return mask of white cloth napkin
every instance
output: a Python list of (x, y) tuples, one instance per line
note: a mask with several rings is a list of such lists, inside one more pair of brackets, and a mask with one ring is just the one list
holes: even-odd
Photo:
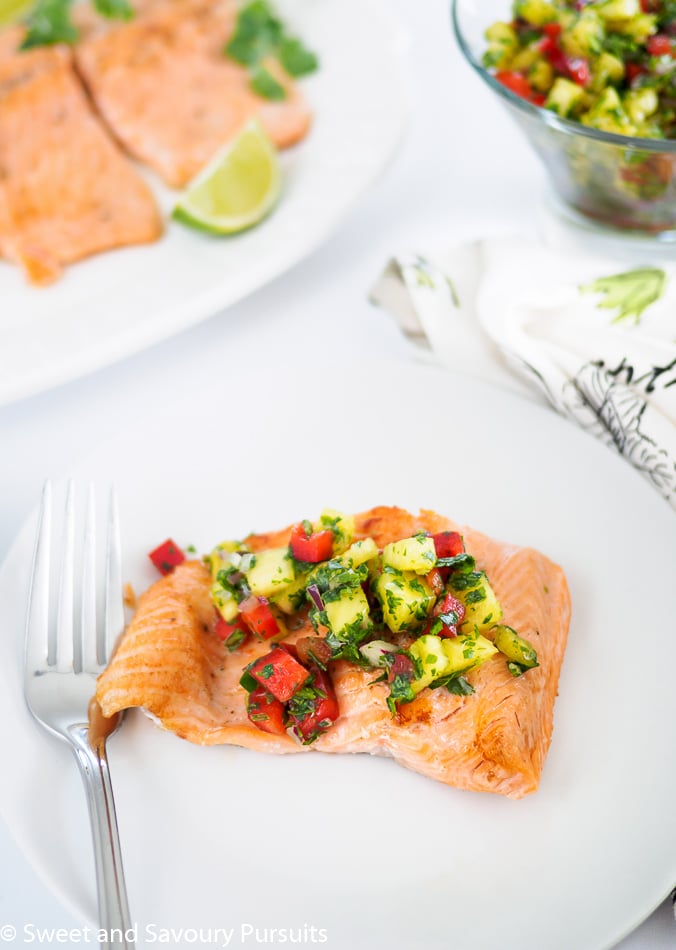
[(565, 255), (519, 239), (500, 238), (459, 245), (440, 253), (402, 255), (391, 260), (371, 292), (371, 299), (392, 313), (408, 336), (431, 350), (442, 363), (529, 395), (543, 396), (554, 408), (616, 449), (642, 473), (674, 508), (676, 504), (676, 265), (628, 267), (627, 263), (602, 257)]

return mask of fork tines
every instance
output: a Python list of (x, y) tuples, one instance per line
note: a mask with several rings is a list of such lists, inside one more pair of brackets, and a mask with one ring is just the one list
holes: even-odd
[[(116, 640), (124, 627), (124, 612), (122, 596), (121, 551), (117, 501), (114, 489), (110, 492), (107, 516), (104, 590), (97, 591), (97, 565), (96, 498), (93, 483), (87, 489), (83, 528), (78, 532), (76, 485), (72, 480), (67, 484), (65, 505), (60, 533), (54, 530), (52, 486), (48, 480), (43, 489), (34, 554), (28, 612), (26, 654), (27, 666), (35, 670), (48, 668), (57, 672), (85, 672), (96, 674), (104, 667)], [(61, 534), (61, 548), (53, 550), (52, 535)], [(56, 557), (56, 570), (52, 571), (52, 557)], [(49, 609), (56, 602), (56, 611)]]

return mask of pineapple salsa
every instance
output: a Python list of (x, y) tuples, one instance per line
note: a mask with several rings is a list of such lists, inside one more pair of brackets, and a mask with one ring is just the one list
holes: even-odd
[(488, 45), (484, 55), (484, 64), (504, 86), (521, 97), (589, 127), (612, 133), (656, 139), (676, 139), (676, 0), (514, 0), (512, 21), (494, 23), (485, 33)]
[[(486, 662), (501, 657), (514, 677), (538, 665), (535, 648), (502, 622), (502, 611), (486, 574), (478, 568), (459, 533), (419, 534), (389, 543), (381, 551), (371, 537), (354, 540), (354, 518), (334, 510), (324, 510), (317, 522), (302, 521), (293, 527), (288, 545), (252, 552), (245, 543), (230, 540), (219, 545), (204, 559), (213, 579), (211, 595), (217, 616), (214, 632), (234, 654), (251, 636), (270, 642), (272, 650), (245, 667), (240, 683), (248, 693), (247, 710), (250, 721), (262, 731), (283, 735), (289, 729), (304, 745), (312, 742), (340, 716), (331, 678), (330, 664), (338, 658), (379, 673), (374, 680), (389, 684), (388, 707), (394, 716), (399, 705), (413, 701), (422, 690), (442, 688), (463, 696), (475, 692), (466, 675)], [(184, 554), (169, 540), (149, 556), (164, 574), (183, 560)], [(288, 633), (309, 618), (315, 635), (300, 637), (294, 644), (284, 641)]]

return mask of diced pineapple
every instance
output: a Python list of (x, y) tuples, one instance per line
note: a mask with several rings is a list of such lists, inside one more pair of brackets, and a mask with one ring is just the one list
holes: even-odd
[(581, 86), (574, 82), (563, 78), (557, 78), (552, 85), (545, 103), (545, 107), (557, 112), (560, 116), (565, 117), (569, 116), (574, 110), (584, 100), (584, 92)]
[(370, 537), (353, 543), (341, 556), (335, 558), (342, 566), (354, 568), (379, 556), (379, 550), (374, 540)]
[(624, 78), (625, 72), (625, 68), (623, 63), (618, 57), (606, 52), (602, 52), (595, 62), (592, 72), (592, 82), (591, 87), (595, 92), (599, 92), (603, 89), (610, 83), (620, 82)]
[(488, 41), (488, 47), (483, 57), (483, 62), (486, 68), (506, 68), (510, 63), (512, 56), (518, 50), (519, 42), (516, 32), (511, 25), (507, 23), (498, 22), (491, 25), (486, 31), (485, 36)]
[(368, 601), (361, 586), (342, 588), (334, 594), (324, 594), (325, 610), (330, 629), (337, 639), (356, 641), (360, 640), (360, 632), (366, 633), (371, 627)]
[(518, 52), (513, 58), (510, 64), (510, 69), (517, 72), (524, 73), (528, 73), (531, 68), (537, 61), (542, 59), (536, 47), (525, 47)]
[(595, 10), (605, 21), (628, 20), (641, 15), (642, 11), (640, 0), (601, 0), (601, 2), (595, 3)]
[(629, 37), (638, 43), (642, 43), (657, 32), (657, 19), (654, 15), (648, 14), (642, 14), (631, 19), (617, 20), (612, 20), (607, 22), (608, 30)]
[(429, 615), (436, 599), (425, 579), (412, 572), (401, 572), (389, 566), (385, 566), (382, 573), (373, 583), (373, 589), (382, 607), (384, 622), (393, 631), (418, 628)]
[(502, 616), (502, 609), (485, 573), (481, 572), (451, 574), (449, 585), (455, 595), (463, 604), (465, 608), (465, 618), (460, 628), (462, 633), (471, 633), (475, 631), (482, 633), (501, 620)]
[(498, 652), (497, 647), (488, 639), (481, 635), (471, 636), (462, 634), (457, 637), (446, 638), (442, 642), (442, 647), (448, 662), (446, 675), (452, 673), (461, 674), (477, 668)]
[(410, 571), (420, 574), (428, 574), (434, 567), (437, 561), (434, 539), (430, 536), (418, 535), (387, 544), (383, 550), (383, 564), (401, 571)]
[(278, 606), (281, 611), (286, 614), (294, 614), (306, 601), (305, 592), (307, 581), (307, 576), (301, 576), (270, 598), (271, 602)]
[(546, 0), (515, 0), (514, 7), (515, 14), (534, 26), (542, 26), (546, 23), (556, 21), (557, 17), (557, 13), (555, 7)]
[(440, 637), (432, 635), (424, 635), (416, 640), (409, 649), (410, 653), (417, 662), (421, 674), (413, 680), (411, 684), (413, 691), (417, 694), (435, 680), (449, 672), (449, 660), (443, 648), (443, 643)]
[(268, 597), (272, 597), (281, 592), (295, 581), (295, 569), (293, 561), (289, 556), (287, 547), (266, 550), (256, 553), (252, 565), (246, 572), (247, 583), (254, 595)]
[(626, 111), (632, 121), (637, 124), (641, 124), (657, 111), (659, 104), (658, 95), (654, 88), (648, 87), (628, 91), (623, 98), (623, 104)]
[(553, 68), (549, 62), (540, 56), (533, 64), (528, 72), (528, 79), (532, 88), (541, 93), (548, 93), (554, 81), (554, 72)]
[(561, 45), (563, 49), (569, 56), (589, 58), (600, 53), (605, 36), (604, 22), (592, 8), (585, 8), (583, 11), (561, 35)]
[(211, 598), (217, 610), (226, 622), (232, 622), (236, 617), (239, 611), (238, 604), (232, 591), (228, 590), (218, 583), (214, 583), (211, 589)]
[(617, 90), (613, 87), (608, 87), (601, 92), (592, 108), (580, 116), (580, 121), (585, 125), (608, 132), (627, 135), (635, 134), (635, 129), (623, 107)]

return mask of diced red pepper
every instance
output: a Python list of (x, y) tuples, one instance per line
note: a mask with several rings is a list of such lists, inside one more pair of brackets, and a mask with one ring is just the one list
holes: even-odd
[(238, 606), (243, 620), (253, 634), (261, 639), (269, 639), (277, 635), (281, 631), (278, 622), (274, 615), (266, 598), (251, 595)]
[(322, 530), (308, 535), (305, 524), (301, 522), (297, 524), (292, 528), (290, 540), (290, 548), (292, 556), (297, 560), (309, 563), (318, 563), (331, 558), (333, 551), (334, 536), (332, 530)]
[(438, 558), (446, 558), (455, 557), (463, 553), (465, 549), (462, 537), (458, 532), (449, 531), (445, 531), (432, 535), (436, 554)]
[(567, 75), (568, 69), (565, 55), (561, 49), (556, 39), (550, 37), (546, 37), (539, 43), (539, 50), (547, 59), (557, 72), (563, 75)]
[(164, 575), (171, 573), (175, 567), (183, 563), (186, 559), (185, 555), (181, 548), (170, 539), (168, 539), (148, 554), (149, 558), (157, 569)]
[(214, 628), (215, 636), (224, 641), (229, 650), (233, 650), (242, 645), (248, 638), (250, 634), (250, 630), (239, 614), (233, 622), (227, 621), (218, 613)]
[(295, 718), (291, 715), (294, 734), (304, 743), (309, 743), (313, 741), (323, 732), (330, 728), (339, 716), (339, 707), (330, 675), (327, 671), (314, 668), (311, 686), (318, 693), (312, 711), (301, 718)]
[(284, 735), (286, 731), (285, 721), (286, 715), (284, 704), (269, 694), (262, 686), (258, 686), (248, 695), (247, 706), (247, 714), (250, 721), (259, 729), (267, 733), (279, 735)]
[(657, 57), (671, 54), (672, 50), (672, 43), (670, 38), (663, 34), (656, 34), (656, 35), (649, 37), (646, 43), (646, 49), (651, 56)]
[(567, 58), (568, 73), (573, 81), (582, 86), (587, 86), (591, 80), (591, 71), (588, 62), (581, 58)]
[(625, 70), (628, 82), (631, 84), (638, 76), (643, 75), (646, 71), (644, 67), (637, 63), (630, 62), (625, 65)]
[[(466, 613), (464, 604), (448, 592), (443, 599), (438, 601), (434, 608), (432, 617), (428, 622), (425, 629), (425, 634), (433, 634), (442, 637), (457, 637), (459, 625), (464, 621)], [(440, 619), (448, 615), (455, 615), (456, 621), (450, 623), (445, 619)]]
[(531, 102), (537, 106), (542, 107), (546, 101), (546, 95), (541, 93), (534, 93), (531, 97)]
[(276, 699), (283, 703), (287, 702), (310, 677), (310, 672), (283, 647), (278, 647), (256, 661), (249, 669), (250, 675)]
[(496, 80), (509, 90), (522, 98), (529, 99), (532, 94), (532, 89), (526, 77), (522, 74), (518, 72), (504, 70), (506, 71), (498, 71), (495, 75)]
[(435, 568), (426, 575), (426, 580), (434, 595), (438, 597), (443, 592), (445, 585), (445, 581), (441, 569)]
[(547, 36), (539, 43), (539, 50), (547, 59), (558, 74), (568, 77), (580, 85), (585, 86), (591, 81), (591, 72), (588, 62), (582, 58), (566, 56), (560, 46), (557, 38)]
[(391, 682), (398, 676), (404, 675), (412, 679), (415, 678), (415, 667), (413, 661), (407, 656), (403, 654), (395, 654), (391, 665), (388, 672), (388, 682)]
[(557, 22), (545, 23), (542, 28), (547, 37), (554, 40), (558, 39), (558, 38), (562, 31), (562, 27), (560, 23)]

